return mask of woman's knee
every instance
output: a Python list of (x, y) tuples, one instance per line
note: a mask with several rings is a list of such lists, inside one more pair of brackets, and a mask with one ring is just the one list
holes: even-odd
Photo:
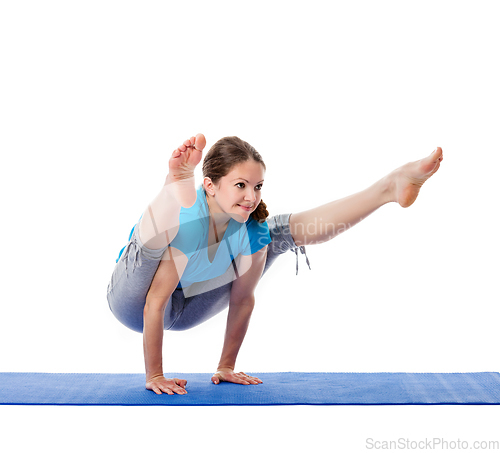
[(272, 241), (268, 246), (268, 253), (270, 252), (280, 254), (297, 247), (290, 230), (290, 219), (292, 214), (285, 214), (275, 215), (268, 220), (268, 224)]
[(129, 303), (126, 301), (121, 301), (121, 303), (114, 298), (111, 292), (108, 296), (108, 301), (109, 307), (112, 313), (119, 322), (131, 330), (142, 333), (143, 329), (143, 310), (144, 304), (139, 303)]

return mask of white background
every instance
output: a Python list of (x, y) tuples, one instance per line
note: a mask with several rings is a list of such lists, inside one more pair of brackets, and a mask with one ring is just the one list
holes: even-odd
[[(306, 248), (313, 271), (299, 255), (299, 275), (295, 276), (295, 255), (287, 252), (261, 280), (251, 324), (236, 369), (255, 374), (274, 371), (433, 372), (500, 371), (498, 348), (499, 291), (497, 283), (499, 267), (497, 155), (500, 151), (500, 72), (498, 58), (500, 8), (497, 2), (397, 1), (118, 2), (102, 1), (3, 2), (0, 8), (0, 70), (2, 287), (0, 314), (0, 371), (143, 373), (142, 336), (120, 325), (108, 308), (105, 291), (117, 256), (135, 222), (163, 184), (171, 152), (186, 139), (200, 131), (207, 137), (207, 149), (222, 136), (236, 135), (252, 144), (263, 155), (267, 168), (263, 196), (271, 215), (308, 209), (364, 189), (401, 164), (420, 159), (441, 145), (445, 156), (438, 173), (425, 184), (416, 203), (407, 209), (387, 204), (352, 229), (327, 243)], [(2, 406), (2, 442), (16, 444), (17, 452), (45, 445), (57, 451), (199, 448), (247, 451), (295, 448), (365, 452), (366, 438), (379, 440), (441, 438), (449, 440), (498, 440), (499, 407), (464, 406), (346, 407), (38, 407)], [(225, 313), (191, 331), (165, 333), (164, 372), (214, 372), (217, 366), (225, 327)]]

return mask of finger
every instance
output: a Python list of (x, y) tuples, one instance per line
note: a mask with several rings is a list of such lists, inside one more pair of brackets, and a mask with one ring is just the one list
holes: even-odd
[(250, 384), (254, 383), (253, 382), (253, 378), (249, 377), (251, 376), (243, 375), (241, 378), (241, 379)]
[(179, 379), (175, 378), (174, 381), (176, 384), (184, 388), (185, 388), (186, 384), (187, 384), (187, 380), (181, 379)]
[(259, 384), (258, 380), (253, 378), (248, 378), (245, 380), (249, 383), (254, 385)]
[(258, 378), (252, 376), (246, 375), (248, 374), (241, 372), (243, 373), (238, 373), (243, 376), (244, 376), (244, 380), (245, 379), (252, 384), (258, 384), (263, 382)]
[(261, 383), (263, 383), (261, 382), (263, 381), (258, 378), (250, 376), (247, 377), (253, 382), (251, 383), (257, 383), (255, 384)]
[(172, 391), (178, 394), (187, 394), (187, 392), (183, 387), (176, 385), (173, 382), (169, 387), (165, 387), (168, 388)]
[(212, 382), (214, 382), (214, 384), (218, 384), (223, 380), (219, 373), (214, 373), (212, 377)]
[(252, 384), (258, 384), (260, 383), (258, 379), (254, 378), (250, 378), (246, 379)]
[(155, 387), (154, 386), (155, 393), (160, 394), (163, 392), (163, 393), (167, 393), (171, 395), (173, 394), (171, 390), (164, 386), (159, 385)]
[(173, 394), (172, 390), (165, 386), (166, 385), (161, 385), (159, 386), (158, 386), (161, 391), (170, 395), (174, 395)]
[(229, 382), (238, 383), (236, 384), (250, 385), (250, 383), (246, 381), (246, 380), (242, 378), (235, 377)]
[(256, 379), (254, 377), (250, 376), (245, 373), (242, 372), (241, 375), (246, 378), (252, 379)]

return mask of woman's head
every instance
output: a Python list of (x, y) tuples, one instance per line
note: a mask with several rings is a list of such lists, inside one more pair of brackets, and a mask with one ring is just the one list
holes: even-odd
[[(202, 169), (204, 180), (204, 188), (208, 197), (217, 204), (221, 211), (233, 216), (239, 221), (246, 221), (250, 216), (262, 223), (269, 215), (266, 204), (261, 200), (261, 193), (266, 167), (260, 154), (248, 143), (235, 136), (221, 138), (211, 147), (204, 159)], [(243, 209), (247, 206), (251, 209)]]

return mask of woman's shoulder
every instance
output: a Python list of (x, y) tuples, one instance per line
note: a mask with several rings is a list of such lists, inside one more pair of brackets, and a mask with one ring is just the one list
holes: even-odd
[(271, 242), (271, 238), (267, 221), (259, 222), (252, 217), (245, 222), (246, 228), (242, 229), (246, 231), (242, 234), (241, 253), (244, 255), (252, 254)]
[(262, 234), (269, 231), (267, 220), (262, 221), (264, 222), (259, 222), (256, 220), (251, 216), (250, 217), (245, 223), (246, 226), (249, 233), (250, 234)]

